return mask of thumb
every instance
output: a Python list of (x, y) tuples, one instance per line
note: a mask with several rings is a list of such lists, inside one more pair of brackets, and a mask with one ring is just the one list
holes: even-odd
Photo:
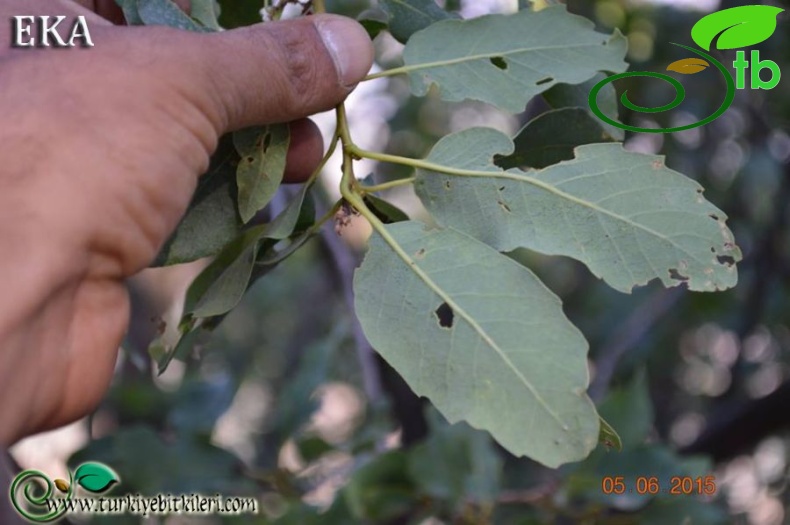
[(340, 16), (323, 14), (291, 20), (269, 23), (217, 33), (179, 33), (182, 46), (169, 43), (168, 48), (176, 55), (171, 63), (177, 65), (176, 76), (188, 94), (201, 103), (201, 107), (214, 122), (219, 133), (253, 125), (291, 121), (332, 108), (341, 102), (370, 69), (374, 55), (372, 43), (366, 31), (354, 20)]

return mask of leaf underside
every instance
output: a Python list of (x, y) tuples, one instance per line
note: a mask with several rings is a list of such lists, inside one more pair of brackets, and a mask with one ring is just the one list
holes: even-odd
[(381, 0), (380, 5), (389, 17), (389, 30), (393, 37), (402, 43), (406, 43), (413, 34), (428, 27), (432, 24), (439, 21), (457, 17), (440, 8), (434, 0)]
[(626, 50), (626, 39), (618, 32), (611, 36), (595, 32), (592, 23), (585, 18), (567, 13), (564, 6), (552, 6), (537, 12), (525, 10), (512, 15), (490, 15), (468, 20), (449, 20), (436, 23), (412, 36), (404, 51), (404, 71), (410, 73), (412, 93), (422, 96), (435, 84), (442, 99), (452, 101), (471, 99), (486, 102), (513, 113), (521, 112), (529, 100), (558, 83), (578, 84), (591, 78), (599, 71), (623, 72), (628, 66), (623, 60)]
[(395, 367), (418, 395), (426, 395), (451, 423), (464, 419), (473, 426), (489, 431), (500, 444), (516, 455), (526, 455), (550, 467), (584, 458), (597, 443), (599, 428), (597, 413), (585, 392), (588, 380), (586, 360), (587, 343), (577, 329), (564, 316), (559, 299), (526, 268), (486, 245), (453, 229), (428, 230), (420, 223), (408, 221), (384, 227), (411, 260), (403, 260), (379, 235), (372, 238), (369, 251), (354, 280), (356, 312), (366, 335), (376, 350)]
[(243, 222), (247, 223), (271, 200), (284, 177), (286, 158), (290, 140), (289, 128), (287, 124), (274, 124), (260, 128), (250, 128), (234, 133), (234, 143), (240, 158), (236, 173), (239, 212)]
[(726, 215), (702, 197), (702, 189), (695, 181), (665, 167), (662, 157), (626, 152), (620, 144), (594, 144), (577, 147), (575, 159), (538, 170), (503, 170), (493, 164), (494, 156), (512, 154), (513, 142), (505, 135), (489, 128), (474, 128), (444, 137), (425, 160), (438, 166), (472, 173), (457, 177), (430, 170), (419, 170), (415, 188), (423, 203), (439, 223), (463, 231), (501, 251), (527, 248), (550, 255), (565, 255), (585, 263), (594, 274), (616, 289), (627, 292), (656, 278), (669, 287), (684, 283), (690, 290), (715, 291), (733, 287), (737, 281), (736, 262), (741, 259), (741, 253), (725, 223)]

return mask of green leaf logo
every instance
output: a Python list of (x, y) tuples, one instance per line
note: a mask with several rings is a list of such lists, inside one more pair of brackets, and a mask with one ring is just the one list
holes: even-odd
[(114, 483), (118, 483), (120, 480), (119, 476), (110, 468), (104, 464), (92, 462), (82, 464), (78, 467), (74, 475), (75, 482), (88, 491), (95, 493), (102, 493), (107, 491)]
[(708, 15), (695, 24), (691, 33), (692, 38), (696, 44), (709, 52), (714, 40), (719, 37), (715, 47), (719, 49), (733, 49), (755, 45), (766, 40), (775, 32), (777, 25), (776, 17), (783, 9), (771, 6), (751, 5), (722, 10)]

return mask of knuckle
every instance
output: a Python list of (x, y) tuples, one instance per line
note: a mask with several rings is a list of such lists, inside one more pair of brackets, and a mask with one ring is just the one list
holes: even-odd
[(300, 24), (292, 23), (273, 24), (271, 37), (277, 47), (283, 78), (282, 95), (284, 103), (289, 109), (310, 112), (321, 107), (321, 101), (328, 92), (327, 87), (333, 84), (327, 80), (336, 76), (335, 70), (321, 43), (313, 23)]

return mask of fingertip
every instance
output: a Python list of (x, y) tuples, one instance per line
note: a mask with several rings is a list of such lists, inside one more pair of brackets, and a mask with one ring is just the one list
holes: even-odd
[(356, 21), (346, 17), (335, 15), (319, 15), (312, 18), (313, 22), (333, 60), (338, 73), (338, 77), (342, 85), (347, 88), (351, 88), (361, 81), (371, 68), (374, 57), (374, 51), (372, 43), (366, 30)]
[(323, 156), (323, 139), (319, 128), (312, 120), (305, 118), (290, 123), (290, 144), (286, 159), (286, 169), (283, 181), (289, 183), (300, 183), (307, 180), (320, 163)]

